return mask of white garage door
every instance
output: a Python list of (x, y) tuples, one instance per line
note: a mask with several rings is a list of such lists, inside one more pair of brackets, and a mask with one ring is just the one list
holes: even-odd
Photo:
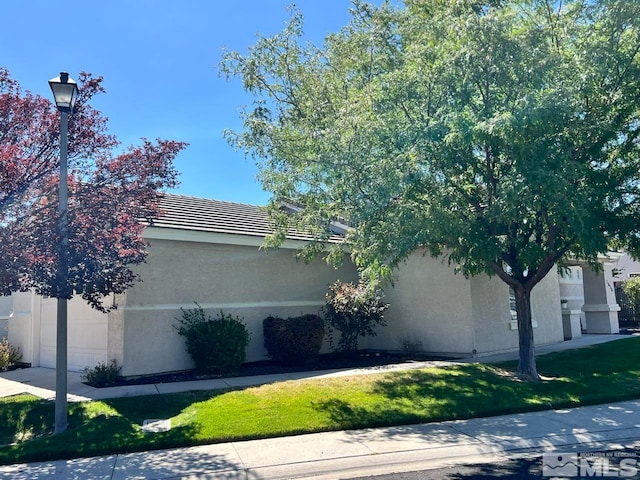
[[(88, 366), (92, 367), (99, 363), (107, 361), (107, 315), (94, 310), (79, 298), (70, 301), (68, 307), (68, 370), (79, 371)], [(41, 306), (40, 345), (40, 366), (55, 368), (56, 336), (56, 299), (43, 299)]]

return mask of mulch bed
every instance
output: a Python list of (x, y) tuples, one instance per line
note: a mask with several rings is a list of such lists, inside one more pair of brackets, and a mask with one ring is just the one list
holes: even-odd
[(243, 364), (240, 369), (232, 374), (226, 375), (200, 373), (193, 370), (181, 372), (144, 376), (132, 378), (120, 378), (115, 382), (107, 385), (86, 383), (97, 388), (116, 386), (179, 382), (221, 378), (252, 376), (323, 370), (372, 367), (415, 362), (416, 361), (446, 360), (441, 357), (415, 355), (410, 357), (404, 355), (382, 352), (362, 352), (356, 355), (349, 356), (332, 354), (321, 355), (318, 359), (300, 365), (285, 365), (270, 361), (251, 362)]

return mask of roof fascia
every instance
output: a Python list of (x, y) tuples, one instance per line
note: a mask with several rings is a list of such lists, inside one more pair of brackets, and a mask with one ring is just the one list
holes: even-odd
[[(150, 240), (166, 240), (192, 242), (233, 245), (258, 247), (263, 247), (265, 242), (265, 237), (247, 235), (200, 231), (200, 230), (177, 229), (171, 228), (147, 226), (142, 234), (144, 238)], [(301, 240), (293, 240), (287, 239), (281, 244), (279, 248), (299, 250), (309, 243)]]

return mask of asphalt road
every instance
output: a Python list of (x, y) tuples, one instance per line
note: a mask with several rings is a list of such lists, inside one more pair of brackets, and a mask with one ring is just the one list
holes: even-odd
[(361, 477), (355, 480), (474, 480), (486, 480), (498, 478), (501, 480), (521, 479), (526, 480), (532, 479), (539, 480), (542, 478), (542, 464), (540, 455), (531, 457), (514, 459), (503, 462), (492, 464), (462, 465), (423, 471), (375, 476)]

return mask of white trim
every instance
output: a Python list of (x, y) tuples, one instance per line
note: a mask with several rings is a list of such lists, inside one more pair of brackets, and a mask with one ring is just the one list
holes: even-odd
[[(193, 230), (177, 229), (151, 226), (145, 228), (143, 235), (145, 239), (167, 240), (193, 242), (221, 244), (247, 246), (251, 246), (259, 248), (264, 246), (265, 241), (265, 237), (236, 234), (231, 234)], [(291, 249), (301, 249), (310, 242), (307, 241), (286, 239), (280, 246), (280, 248)]]
[[(223, 310), (249, 308), (263, 308), (286, 307), (313, 307), (326, 305), (324, 301), (265, 301), (263, 302), (240, 302), (218, 303), (197, 303), (204, 309), (212, 309)], [(148, 311), (169, 310), (190, 309), (195, 307), (195, 303), (189, 304), (165, 304), (143, 305), (126, 305), (122, 307), (121, 311)]]
[(585, 304), (582, 308), (582, 312), (619, 312), (622, 308), (617, 304), (610, 305), (608, 304)]
[[(597, 255), (598, 262), (603, 263), (616, 263), (626, 254), (619, 252), (608, 251), (604, 254), (601, 253)], [(585, 261), (574, 256), (570, 254), (567, 257), (568, 266), (582, 266), (589, 265)]]

